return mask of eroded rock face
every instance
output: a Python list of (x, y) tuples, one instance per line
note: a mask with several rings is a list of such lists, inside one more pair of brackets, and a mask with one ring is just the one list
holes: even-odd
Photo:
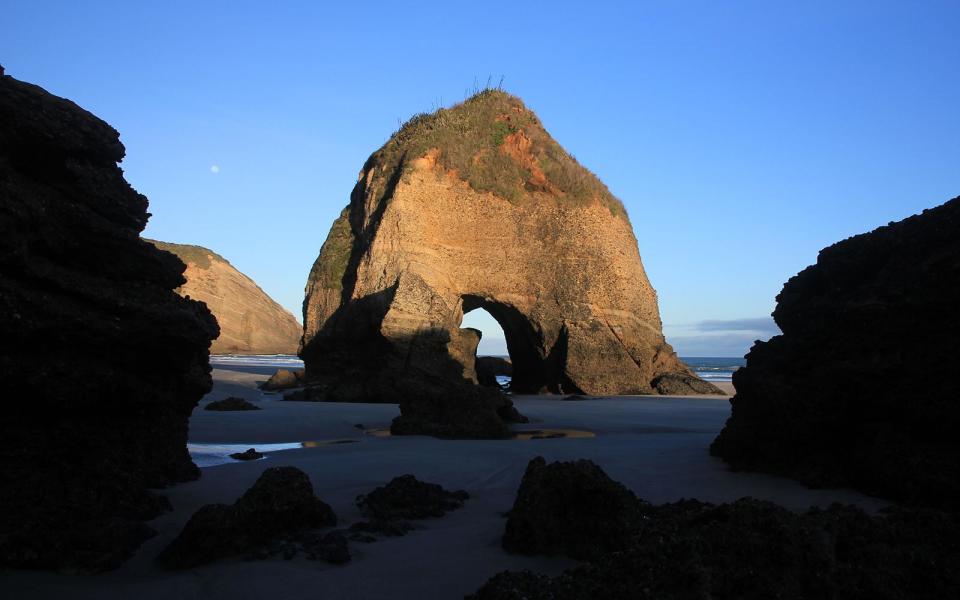
[[(301, 354), (316, 395), (322, 399), (400, 402), (404, 418), (420, 400), (407, 393), (416, 388), (437, 422), (453, 412), (464, 387), (476, 382), (474, 363), (479, 332), (460, 327), (464, 312), (483, 307), (502, 325), (513, 366), (512, 389), (516, 392), (615, 394), (654, 393), (653, 379), (668, 373), (692, 374), (663, 339), (656, 295), (644, 272), (633, 231), (623, 208), (600, 181), (569, 156), (545, 131), (536, 116), (515, 97), (488, 90), (453, 108), (411, 120), (366, 162), (348, 205), (334, 223), (309, 277), (304, 305), (305, 327)], [(477, 421), (496, 412), (491, 405), (474, 410)], [(496, 433), (496, 427), (486, 427), (478, 433)]]
[(271, 298), (251, 279), (236, 269), (225, 259), (211, 250), (198, 246), (168, 243), (150, 240), (157, 247), (177, 255), (187, 266), (185, 273), (186, 282), (177, 291), (183, 296), (204, 302), (216, 318), (220, 327), (220, 335), (211, 345), (211, 352), (217, 354), (296, 354), (303, 329), (294, 316)]
[(186, 451), (187, 423), (192, 409), (211, 386), (208, 347), (218, 328), (205, 306), (178, 296), (173, 290), (183, 283), (183, 263), (138, 238), (147, 221), (147, 199), (129, 186), (117, 164), (125, 155), (116, 130), (75, 104), (8, 76), (0, 76), (0, 345), (0, 378), (3, 382), (0, 457), (0, 564), (23, 568), (56, 568), (72, 571), (98, 571), (116, 567), (153, 531), (143, 523), (169, 506), (166, 499), (146, 491), (200, 476)]
[(851, 484), (865, 492), (902, 501), (960, 508), (960, 409), (955, 378), (950, 371), (960, 335), (960, 197), (943, 205), (904, 220), (846, 240), (820, 251), (817, 262), (786, 282), (773, 315), (783, 334), (753, 347), (747, 357), (747, 366), (734, 373), (735, 396), (731, 400), (733, 413), (711, 450), (737, 468), (784, 474), (818, 486)]

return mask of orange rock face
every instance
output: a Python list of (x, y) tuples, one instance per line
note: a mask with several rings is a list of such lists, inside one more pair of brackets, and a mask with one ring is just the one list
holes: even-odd
[(187, 281), (177, 291), (183, 296), (204, 302), (216, 318), (221, 328), (220, 336), (212, 343), (211, 352), (217, 354), (296, 354), (302, 329), (294, 316), (271, 298), (251, 279), (232, 266), (226, 259), (203, 247), (153, 241), (155, 245), (162, 249), (176, 254), (187, 266), (184, 276)]
[[(656, 393), (659, 376), (668, 375), (697, 387), (701, 383), (677, 357), (662, 335), (656, 294), (644, 271), (633, 230), (623, 208), (601, 182), (564, 152), (516, 97), (490, 91), (453, 108), (413, 120), (367, 161), (347, 207), (333, 226), (307, 283), (303, 352), (308, 378), (326, 386), (325, 397), (390, 395), (390, 387), (380, 384), (398, 374), (429, 380), (444, 378), (476, 383), (474, 364), (478, 332), (459, 328), (465, 312), (484, 307), (503, 327), (514, 370), (512, 389), (518, 392), (610, 394)], [(336, 380), (364, 371), (366, 386)]]

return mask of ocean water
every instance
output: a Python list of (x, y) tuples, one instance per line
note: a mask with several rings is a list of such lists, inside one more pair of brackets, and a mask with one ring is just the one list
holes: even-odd
[(702, 379), (712, 382), (728, 382), (732, 381), (733, 372), (746, 365), (746, 360), (742, 357), (679, 357)]
[(210, 362), (212, 366), (254, 366), (271, 367), (291, 369), (303, 368), (303, 361), (298, 357), (294, 355), (210, 355)]
[[(702, 379), (713, 382), (730, 382), (734, 371), (746, 365), (746, 361), (743, 357), (680, 357)], [(291, 355), (213, 355), (210, 359), (211, 364), (215, 366), (251, 366), (285, 368), (303, 368), (303, 362), (297, 356)], [(498, 376), (497, 381), (502, 385), (508, 385), (510, 380), (509, 376)]]

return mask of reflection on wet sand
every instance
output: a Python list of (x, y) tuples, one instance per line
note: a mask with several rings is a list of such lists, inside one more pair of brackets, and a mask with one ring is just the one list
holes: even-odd
[[(187, 447), (192, 459), (197, 466), (203, 468), (238, 462), (242, 459), (231, 457), (235, 454), (241, 454), (252, 449), (259, 453), (267, 454), (280, 451), (304, 448), (316, 448), (335, 445), (357, 443), (359, 439), (346, 439), (314, 440), (300, 442), (253, 444), (249, 443), (227, 444), (188, 443)], [(268, 457), (265, 456), (254, 460), (262, 460)]]
[[(522, 441), (533, 440), (567, 438), (567, 439), (580, 438), (592, 438), (597, 436), (594, 432), (585, 430), (567, 429), (534, 429), (530, 430), (514, 430), (509, 440), (518, 440)], [(392, 437), (389, 428), (373, 428), (364, 430), (364, 434), (379, 438)]]
[[(233, 455), (248, 454), (247, 460), (264, 460), (271, 453), (302, 448), (315, 448), (361, 442), (356, 438), (341, 438), (325, 440), (313, 440), (298, 442), (257, 444), (245, 443), (227, 444), (191, 443), (186, 446), (193, 460), (199, 467), (204, 468), (243, 461)], [(532, 440), (590, 438), (597, 437), (593, 431), (568, 429), (551, 429), (540, 429), (514, 430), (509, 440), (527, 441)], [(369, 428), (362, 430), (364, 435), (377, 438), (392, 437), (389, 428)], [(255, 457), (256, 453), (266, 455), (261, 457)], [(254, 451), (254, 455), (249, 455), (250, 450)]]

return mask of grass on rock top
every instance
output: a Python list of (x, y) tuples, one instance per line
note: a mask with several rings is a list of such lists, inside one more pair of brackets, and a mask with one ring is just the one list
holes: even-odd
[(193, 245), (169, 243), (145, 238), (143, 240), (149, 242), (161, 250), (167, 251), (176, 255), (185, 263), (192, 263), (203, 269), (210, 268), (210, 255), (224, 262), (229, 262), (221, 256), (214, 252), (204, 247)]
[[(384, 174), (396, 173), (399, 168), (408, 173), (412, 161), (435, 149), (440, 166), (454, 171), (474, 189), (481, 192), (490, 192), (511, 202), (520, 202), (528, 191), (542, 191), (552, 194), (558, 201), (578, 205), (601, 202), (615, 215), (627, 216), (623, 205), (594, 174), (581, 165), (550, 136), (534, 113), (525, 107), (521, 100), (498, 89), (485, 89), (459, 104), (430, 113), (417, 114), (401, 126), (384, 146), (372, 155), (367, 165), (380, 164)], [(507, 147), (512, 142), (517, 148)]]

